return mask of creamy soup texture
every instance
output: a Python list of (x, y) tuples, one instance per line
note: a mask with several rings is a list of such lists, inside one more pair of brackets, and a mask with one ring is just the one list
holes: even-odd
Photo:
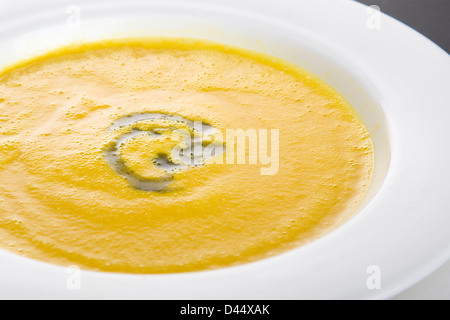
[[(0, 247), (33, 259), (65, 266), (77, 265), (88, 270), (134, 273), (165, 273), (207, 270), (249, 262), (279, 254), (312, 241), (336, 228), (354, 214), (369, 188), (374, 166), (374, 150), (368, 131), (348, 102), (324, 82), (306, 71), (273, 57), (225, 45), (190, 39), (149, 38), (106, 41), (70, 46), (7, 68), (0, 75)], [(237, 144), (225, 134), (233, 130), (247, 133), (244, 146), (245, 164), (238, 160)], [(178, 147), (182, 159), (175, 159), (173, 151)]]

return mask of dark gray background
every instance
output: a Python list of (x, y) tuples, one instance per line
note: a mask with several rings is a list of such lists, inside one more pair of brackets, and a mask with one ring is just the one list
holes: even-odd
[(421, 33), (433, 41), (446, 51), (450, 53), (450, 0), (356, 0), (367, 5), (376, 5), (380, 7), (381, 11), (403, 22)]

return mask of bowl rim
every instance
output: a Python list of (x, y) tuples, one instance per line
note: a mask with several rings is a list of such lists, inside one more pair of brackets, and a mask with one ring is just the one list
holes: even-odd
[[(275, 2), (268, 0), (261, 1), (261, 7), (256, 10), (251, 0), (230, 1), (225, 5), (220, 1), (194, 0), (190, 1), (167, 1), (163, 6), (175, 7), (181, 5), (185, 7), (223, 10), (227, 7), (230, 12), (251, 12), (265, 18), (278, 20), (286, 18), (281, 25), (295, 25), (292, 16), (279, 8), (280, 3), (294, 11), (321, 14), (320, 19), (337, 19), (330, 12), (334, 9), (351, 21), (340, 28), (349, 32), (343, 35), (331, 30), (324, 30), (308, 20), (309, 25), (315, 25), (317, 29), (304, 31), (304, 34), (310, 33), (315, 36), (314, 32), (320, 35), (318, 42), (338, 48), (335, 52), (345, 56), (349, 53), (353, 64), (356, 68), (355, 75), (373, 83), (385, 114), (392, 148), (392, 157), (387, 174), (375, 195), (361, 211), (370, 212), (370, 220), (375, 223), (376, 212), (387, 208), (379, 202), (391, 200), (399, 210), (408, 204), (407, 197), (416, 196), (427, 196), (428, 201), (432, 199), (439, 199), (435, 209), (445, 209), (443, 193), (439, 193), (438, 197), (423, 192), (418, 188), (411, 188), (407, 194), (396, 200), (388, 197), (393, 189), (397, 190), (396, 196), (400, 196), (398, 188), (406, 183), (404, 169), (400, 169), (405, 157), (418, 154), (424, 147), (413, 152), (410, 145), (401, 146), (412, 130), (412, 125), (404, 126), (399, 119), (405, 115), (405, 110), (393, 107), (399, 100), (399, 93), (385, 93), (387, 85), (381, 83), (390, 77), (408, 80), (398, 74), (399, 70), (393, 67), (393, 62), (382, 61), (394, 69), (383, 77), (378, 73), (371, 73), (375, 68), (369, 64), (374, 62), (380, 53), (380, 48), (372, 48), (366, 44), (372, 41), (389, 44), (394, 47), (395, 34), (402, 35), (408, 38), (405, 47), (423, 45), (421, 54), (436, 59), (435, 63), (427, 63), (435, 72), (437, 63), (448, 60), (448, 55), (430, 41), (411, 29), (387, 16), (382, 15), (385, 29), (383, 33), (384, 41), (376, 34), (369, 31), (352, 33), (351, 28), (356, 22), (360, 22), (361, 14), (367, 14), (366, 7), (353, 1), (341, 0), (302, 0), (294, 4), (286, 0)], [(256, 272), (258, 276), (246, 280), (245, 284), (257, 286), (264, 279), (281, 280), (287, 287), (289, 283), (289, 279), (299, 275), (293, 270), (286, 271), (286, 276), (281, 276), (278, 271), (286, 269), (285, 265), (297, 261), (300, 256), (315, 256), (311, 251), (320, 250), (329, 253), (329, 243), (341, 242), (348, 245), (348, 241), (343, 241), (342, 237), (347, 231), (360, 235), (359, 239), (365, 239), (355, 229), (358, 225), (362, 225), (366, 215), (359, 214), (330, 234), (307, 245), (278, 256), (244, 265), (216, 270), (182, 274), (160, 275), (138, 275), (108, 274), (82, 270), (83, 277), (92, 282), (96, 287), (86, 294), (99, 297), (108, 294), (96, 284), (108, 281), (119, 281), (124, 288), (139, 288), (141, 292), (145, 289), (139, 286), (135, 280), (148, 281), (149, 285), (172, 288), (159, 297), (177, 297), (189, 295), (191, 297), (205, 298), (209, 295), (222, 298), (224, 293), (208, 292), (213, 283), (226, 292), (226, 296), (232, 298), (237, 289), (241, 290), (237, 296), (242, 297), (260, 296), (274, 298), (286, 298), (286, 294), (255, 293), (254, 289), (243, 292), (241, 286), (234, 282), (227, 284), (229, 279), (237, 276), (241, 280)], [(357, 248), (334, 256), (324, 254), (313, 263), (303, 270), (311, 273), (316, 281), (308, 281), (303, 274), (301, 281), (309, 290), (319, 286), (328, 287), (317, 283), (318, 276), (343, 273), (349, 277), (351, 289), (344, 293), (339, 292), (335, 287), (340, 281), (331, 282), (328, 286), (333, 295), (325, 294), (321, 295), (317, 292), (310, 296), (319, 298), (328, 297), (383, 299), (389, 298), (409, 287), (420, 280), (443, 264), (450, 256), (450, 250), (442, 242), (429, 244), (436, 252), (430, 257), (422, 250), (420, 254), (428, 259), (418, 261), (412, 257), (412, 252), (407, 253), (406, 261), (414, 261), (415, 268), (402, 275), (398, 267), (388, 273), (388, 288), (378, 291), (364, 291), (364, 287), (351, 282), (367, 279), (366, 269), (356, 276), (348, 274), (350, 270), (342, 271), (348, 266), (364, 264), (375, 258), (362, 251), (374, 245), (375, 238), (372, 242), (365, 243), (366, 247)], [(20, 257), (4, 252), (0, 252), (0, 260), (7, 260), (14, 264), (23, 265), (14, 273), (35, 270), (49, 279), (67, 277), (67, 268), (54, 266)], [(401, 262), (395, 255), (397, 248), (388, 248), (392, 251), (384, 257), (382, 265), (383, 270), (389, 269), (392, 263), (387, 261), (387, 255), (397, 263)], [(413, 211), (418, 222), (423, 214), (423, 207), (418, 205), (408, 209)], [(65, 4), (56, 7), (48, 1), (49, 6), (41, 8), (43, 12), (60, 12), (59, 8)], [(341, 263), (338, 270), (332, 270), (323, 264), (329, 260)], [(305, 297), (304, 293), (299, 293), (295, 286), (290, 286), (288, 290), (292, 297)], [(331, 45), (324, 35), (331, 33), (337, 37)], [(437, 220), (449, 221), (442, 218), (440, 212), (434, 211), (431, 216)], [(197, 281), (205, 282), (195, 290), (187, 288)], [(181, 286), (187, 286), (181, 295), (171, 292)], [(348, 44), (355, 36), (361, 43), (357, 46)], [(363, 257), (349, 258), (350, 252), (358, 252)], [(409, 63), (419, 61), (417, 54), (409, 58)], [(436, 108), (439, 116), (447, 114), (443, 108)], [(132, 3), (143, 3), (143, 0), (126, 1), (126, 7)], [(429, 130), (427, 138), (436, 138), (436, 133)], [(144, 2), (149, 6), (160, 3), (158, 0)], [(92, 6), (97, 9), (104, 1), (98, 1)], [(409, 166), (409, 170), (418, 169), (418, 163)], [(53, 292), (48, 292), (49, 296), (61, 291), (55, 287)], [(118, 8), (124, 1), (112, 1)], [(446, 97), (445, 93), (441, 93), (439, 101), (443, 101)], [(29, 13), (33, 16), (38, 11), (30, 8)], [(335, 46), (338, 39), (344, 43), (340, 46)], [(417, 117), (422, 114), (415, 105)], [(421, 161), (431, 162), (428, 158), (422, 157)], [(49, 16), (41, 15), (39, 19), (47, 19)], [(448, 236), (439, 235), (445, 240), (449, 240)], [(150, 297), (157, 299), (158, 295), (151, 294)], [(417, 231), (417, 224), (410, 228)], [(442, 234), (442, 229), (438, 229), (436, 233)], [(5, 277), (0, 277), (0, 282), (5, 281)], [(299, 28), (306, 28), (302, 22)], [(390, 239), (396, 239), (390, 232)], [(88, 2), (80, 1), (80, 6)], [(449, 79), (443, 76), (440, 81)], [(419, 119), (414, 118), (416, 126)], [(442, 167), (441, 162), (435, 170)], [(364, 59), (364, 53), (370, 56)], [(266, 290), (268, 286), (259, 286)], [(27, 15), (19, 10), (20, 15)], [(358, 54), (351, 54), (353, 49)], [(364, 77), (365, 72), (371, 77)], [(376, 252), (381, 257), (383, 252)], [(402, 87), (401, 94), (406, 93)], [(376, 51), (370, 54), (369, 49)], [(395, 222), (400, 225), (401, 219)], [(435, 155), (443, 155), (438, 151)], [(401, 265), (406, 266), (405, 260)], [(364, 222), (366, 231), (368, 226)], [(432, 119), (439, 124), (436, 118)], [(280, 289), (280, 286), (271, 286)], [(422, 70), (423, 75), (428, 74)], [(352, 272), (357, 273), (353, 267)], [(419, 100), (424, 100), (421, 95)], [(406, 248), (404, 242), (402, 248)], [(390, 31), (394, 34), (389, 36)], [(2, 33), (0, 27), (0, 38)], [(445, 187), (442, 183), (438, 185)], [(266, 17), (270, 14), (271, 18)]]

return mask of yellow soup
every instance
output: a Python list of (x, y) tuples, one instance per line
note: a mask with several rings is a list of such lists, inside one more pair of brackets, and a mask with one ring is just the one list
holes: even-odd
[(75, 265), (92, 270), (137, 273), (161, 273), (205, 270), (249, 262), (275, 255), (307, 243), (334, 229), (354, 214), (369, 188), (374, 166), (373, 147), (368, 131), (348, 102), (320, 79), (299, 68), (278, 59), (242, 49), (198, 40), (153, 38), (107, 41), (68, 47), (8, 68), (0, 74), (0, 246), (28, 257), (65, 266)]

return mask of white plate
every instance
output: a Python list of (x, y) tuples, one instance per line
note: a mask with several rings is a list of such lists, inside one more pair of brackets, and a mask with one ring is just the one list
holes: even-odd
[(160, 1), (156, 0), (92, 1), (41, 1), (37, 4), (20, 0), (0, 2), (0, 65), (77, 40), (89, 40), (111, 37), (151, 35), (184, 36), (210, 39), (261, 51), (289, 60), (320, 76), (332, 85), (350, 101), (368, 126), (375, 143), (377, 162), (375, 181), (365, 204), (355, 217), (335, 231), (311, 244), (272, 258), (241, 266), (206, 272), (165, 275), (128, 275), (85, 272), (50, 265), (0, 251), (0, 298), (70, 299), (75, 298), (98, 299), (132, 298), (143, 299), (380, 299), (392, 297), (420, 280), (443, 264), (450, 257), (449, 160), (450, 114), (450, 60), (447, 54), (427, 39), (397, 21), (357, 3), (345, 0), (226, 0)]

